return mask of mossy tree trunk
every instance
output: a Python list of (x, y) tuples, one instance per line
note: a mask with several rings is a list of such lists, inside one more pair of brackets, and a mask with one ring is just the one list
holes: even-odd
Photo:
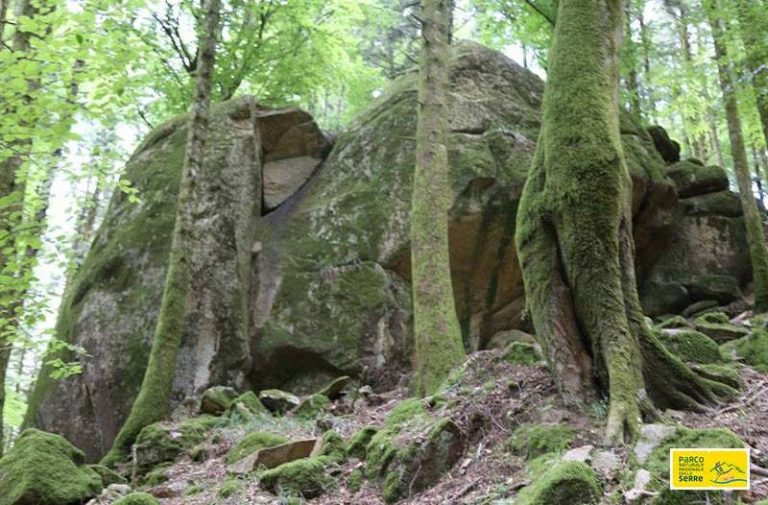
[(421, 0), (422, 44), (418, 96), (418, 116), (416, 142), (416, 159), (412, 193), (411, 226), (412, 289), (414, 314), (416, 366), (418, 379), (417, 388), (421, 394), (428, 394), (434, 391), (463, 357), (464, 351), (460, 329), (455, 309), (449, 262), (448, 218), (452, 197), (449, 179), (447, 140), (448, 136), (448, 118), (447, 109), (449, 70), (450, 24), (452, 7), (451, 0)]
[(762, 221), (752, 188), (752, 183), (736, 96), (736, 83), (729, 64), (724, 21), (718, 16), (718, 0), (706, 0), (705, 5), (712, 30), (719, 77), (724, 103), (731, 148), (731, 153), (743, 210), (753, 274), (756, 312), (768, 311), (768, 250), (766, 246)]
[(768, 59), (768, 15), (765, 11), (767, 6), (753, 0), (737, 0), (737, 9), (741, 35), (746, 52), (745, 65), (749, 73), (755, 94), (756, 103), (766, 144), (768, 146), (768, 67), (766, 63)]
[(117, 436), (110, 451), (103, 459), (103, 464), (112, 465), (123, 457), (141, 430), (148, 425), (165, 417), (171, 395), (177, 355), (186, 321), (187, 305), (191, 279), (191, 248), (195, 232), (193, 212), (195, 204), (194, 198), (198, 175), (202, 170), (204, 146), (208, 128), (212, 76), (215, 63), (215, 49), (219, 30), (220, 0), (205, 0), (202, 26), (199, 30), (199, 58), (194, 99), (192, 104), (186, 149), (165, 286), (149, 359), (140, 391), (123, 426)]
[(662, 407), (699, 408), (735, 391), (719, 383), (698, 376), (664, 348), (645, 323), (638, 299), (635, 276), (631, 213), (631, 181), (624, 160), (620, 139), (618, 113), (618, 56), (622, 33), (623, 0), (561, 0), (551, 49), (543, 109), (543, 125), (532, 166), (518, 210), (516, 241), (524, 278), (528, 307), (561, 391), (567, 402), (579, 404), (605, 394), (611, 399), (605, 442), (616, 443), (636, 436), (642, 415), (655, 416), (654, 402)]

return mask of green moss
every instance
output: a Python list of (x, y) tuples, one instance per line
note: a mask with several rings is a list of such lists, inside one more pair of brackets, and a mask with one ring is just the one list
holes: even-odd
[(122, 498), (116, 501), (113, 505), (160, 505), (160, 502), (153, 496), (149, 494), (141, 492), (135, 492), (129, 494)]
[(529, 343), (521, 342), (512, 342), (505, 350), (504, 358), (508, 363), (513, 364), (531, 365), (541, 360), (542, 359), (535, 346)]
[(748, 335), (749, 331), (745, 328), (728, 323), (714, 323), (702, 321), (697, 321), (696, 328), (698, 331), (705, 334), (717, 342), (721, 343), (726, 342), (731, 340), (735, 340)]
[(768, 331), (761, 329), (753, 332), (748, 336), (733, 342), (732, 346), (745, 362), (763, 373), (768, 373)]
[(652, 451), (645, 467), (651, 472), (653, 479), (650, 489), (660, 494), (651, 502), (655, 505), (691, 505), (695, 503), (710, 503), (714, 505), (720, 505), (724, 504), (722, 493), (714, 493), (687, 491), (682, 492), (669, 490), (669, 450), (676, 447), (695, 448), (741, 448), (746, 445), (738, 436), (729, 430), (720, 428), (714, 429), (691, 429), (680, 427), (673, 437), (667, 439)]
[(246, 457), (263, 448), (277, 446), (288, 442), (288, 440), (282, 436), (267, 432), (253, 432), (248, 434), (235, 445), (229, 452), (226, 459), (228, 464), (234, 463)]
[(427, 415), (421, 400), (418, 398), (410, 398), (404, 400), (394, 407), (389, 414), (385, 423), (385, 428), (397, 428), (415, 418), (425, 416)]
[(709, 364), (700, 364), (695, 366), (694, 369), (699, 375), (707, 379), (719, 382), (727, 385), (736, 390), (740, 390), (744, 385), (742, 378), (737, 369), (731, 364), (721, 364), (711, 363)]
[(194, 447), (201, 443), (212, 429), (221, 425), (222, 418), (209, 415), (203, 415), (195, 418), (191, 418), (181, 422), (178, 426), (163, 422), (149, 425), (142, 429), (135, 441), (134, 447), (136, 456), (134, 460), (136, 473), (140, 475), (159, 464), (172, 461), (185, 452), (191, 452)]
[(164, 465), (154, 468), (144, 476), (143, 481), (144, 485), (152, 487), (157, 486), (165, 482), (169, 479), (168, 474), (168, 469), (169, 465)]
[(706, 363), (716, 363), (722, 360), (719, 347), (717, 343), (705, 334), (692, 330), (686, 330), (672, 333), (664, 331), (656, 333), (658, 337), (668, 350), (687, 362)]
[(671, 329), (688, 328), (692, 328), (692, 324), (684, 317), (679, 315), (675, 315), (664, 319), (655, 328), (662, 329)]
[(511, 451), (515, 453), (524, 455), (527, 459), (531, 460), (539, 456), (549, 453), (556, 453), (561, 452), (569, 448), (574, 436), (574, 431), (572, 427), (564, 424), (547, 425), (547, 424), (519, 426), (508, 440), (507, 444)]
[(540, 476), (530, 485), (522, 489), (515, 500), (516, 505), (589, 504), (597, 504), (602, 494), (601, 487), (592, 469), (584, 463), (573, 461), (558, 463)]
[(95, 464), (93, 465), (88, 465), (91, 469), (98, 473), (102, 481), (103, 487), (107, 487), (112, 484), (125, 484), (128, 482), (127, 479), (113, 470), (103, 465)]
[(221, 486), (218, 493), (220, 497), (224, 498), (228, 498), (236, 494), (242, 489), (243, 485), (241, 481), (237, 479), (233, 478), (227, 478)]
[(361, 459), (365, 459), (367, 452), (367, 448), (371, 441), (378, 431), (378, 429), (372, 426), (365, 426), (351, 437), (347, 447), (347, 454)]
[(347, 487), (349, 491), (353, 493), (357, 493), (361, 488), (363, 484), (365, 476), (361, 469), (355, 468), (349, 475), (347, 481)]
[(730, 319), (725, 313), (721, 312), (710, 312), (699, 316), (695, 320), (696, 324), (708, 324), (706, 323), (715, 324), (730, 324)]
[(237, 398), (236, 392), (232, 388), (223, 386), (215, 386), (206, 390), (203, 394), (201, 400), (201, 411), (208, 414), (220, 415), (228, 410)]
[(34, 429), (26, 429), (19, 437), (12, 448), (0, 461), (0, 505), (9, 505), (19, 503), (34, 503), (38, 505), (72, 505), (84, 502), (98, 494), (102, 488), (102, 480), (99, 474), (84, 464), (85, 454), (60, 436)]
[(294, 412), (294, 415), (301, 418), (308, 419), (313, 419), (326, 410), (331, 404), (331, 402), (329, 398), (322, 394), (316, 393), (304, 399)]
[(183, 492), (183, 496), (190, 496), (201, 493), (204, 489), (202, 486), (198, 485), (192, 485), (191, 487), (185, 488)]
[(298, 493), (306, 499), (310, 499), (321, 495), (335, 488), (337, 482), (328, 474), (327, 467), (334, 463), (328, 456), (318, 456), (293, 461), (263, 472), (260, 477), (261, 485), (266, 489), (276, 493), (293, 492)]
[(322, 444), (320, 455), (329, 457), (333, 461), (337, 463), (342, 463), (346, 458), (347, 451), (346, 449), (346, 445), (342, 436), (338, 433), (334, 431), (328, 431), (323, 435)]

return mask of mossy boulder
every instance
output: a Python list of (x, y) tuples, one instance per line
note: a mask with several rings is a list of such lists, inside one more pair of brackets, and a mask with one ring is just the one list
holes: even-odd
[(515, 505), (542, 505), (563, 504), (586, 505), (597, 504), (602, 496), (602, 488), (592, 468), (583, 462), (575, 461), (561, 461), (535, 477), (532, 484), (521, 489), (515, 500)]
[(330, 407), (331, 403), (330, 399), (327, 396), (317, 393), (304, 398), (301, 402), (299, 406), (294, 409), (292, 413), (297, 417), (305, 419), (312, 419), (323, 413)]
[(373, 438), (379, 430), (373, 426), (365, 426), (351, 437), (347, 445), (347, 454), (361, 459), (365, 459), (367, 454), (367, 448)]
[(763, 373), (768, 373), (768, 330), (762, 329), (754, 331), (747, 336), (733, 342), (728, 345), (733, 348), (739, 356), (743, 358), (745, 362)]
[(729, 322), (723, 323), (713, 323), (698, 319), (696, 323), (696, 330), (704, 334), (705, 334), (715, 341), (721, 344), (729, 341), (738, 339), (746, 336), (749, 334), (749, 330), (743, 327), (734, 325)]
[(270, 411), (279, 414), (285, 413), (297, 407), (302, 403), (299, 397), (291, 393), (277, 389), (267, 389), (269, 390), (264, 390), (259, 393), (259, 401)]
[(524, 342), (513, 342), (504, 349), (504, 360), (511, 364), (531, 365), (542, 360), (543, 358), (540, 351), (535, 344)]
[(173, 461), (184, 452), (188, 452), (204, 440), (209, 431), (221, 423), (221, 419), (214, 416), (204, 415), (199, 417), (185, 420), (178, 424), (162, 422), (147, 426), (138, 435), (134, 445), (133, 458), (134, 474), (142, 475), (157, 465)]
[(202, 395), (200, 409), (203, 414), (220, 415), (227, 411), (238, 397), (237, 393), (233, 388), (224, 386), (215, 386), (206, 390)]
[(683, 160), (669, 167), (667, 174), (674, 181), (679, 198), (687, 198), (693, 196), (726, 190), (729, 188), (729, 182), (726, 172), (723, 168), (715, 166), (703, 166), (690, 160)]
[(238, 416), (243, 419), (247, 419), (259, 416), (270, 416), (271, 412), (266, 408), (253, 391), (249, 391), (242, 394), (233, 401), (229, 408), (229, 416)]
[(701, 363), (716, 363), (721, 361), (722, 359), (718, 343), (703, 333), (689, 329), (681, 330), (666, 330), (658, 331), (657, 334), (662, 342), (668, 350), (680, 357), (683, 361)]
[(135, 492), (127, 495), (123, 497), (116, 501), (113, 505), (161, 505), (157, 498), (149, 494), (141, 492)]
[(548, 453), (559, 453), (564, 451), (569, 448), (575, 435), (575, 431), (571, 426), (564, 424), (535, 424), (533, 425), (524, 425), (517, 428), (510, 437), (507, 442), (508, 448), (514, 453), (522, 455), (531, 460)]
[(100, 475), (84, 463), (86, 455), (61, 436), (32, 429), (27, 429), (19, 436), (11, 450), (0, 459), (0, 505), (78, 505), (99, 494), (103, 487), (102, 479)]
[(288, 439), (282, 436), (267, 432), (253, 432), (248, 434), (234, 445), (227, 455), (226, 460), (228, 464), (232, 464), (246, 457), (263, 448), (277, 446), (288, 442)]
[(678, 329), (693, 328), (693, 324), (684, 317), (680, 315), (676, 315), (674, 316), (670, 316), (662, 319), (660, 323), (656, 325), (656, 329)]
[(666, 163), (673, 164), (679, 162), (680, 158), (681, 147), (679, 143), (671, 138), (665, 128), (658, 125), (648, 126), (647, 130), (653, 140), (655, 146)]
[(335, 464), (331, 457), (324, 456), (317, 456), (296, 460), (266, 471), (260, 475), (260, 485), (266, 489), (277, 494), (290, 493), (298, 494), (307, 499), (315, 498), (337, 487), (336, 479), (330, 475)]

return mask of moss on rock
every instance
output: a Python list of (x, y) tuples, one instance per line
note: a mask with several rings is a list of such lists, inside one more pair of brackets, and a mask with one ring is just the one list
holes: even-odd
[(153, 496), (149, 494), (141, 492), (135, 492), (127, 495), (123, 497), (116, 501), (113, 505), (160, 505), (160, 502)]
[(335, 488), (337, 484), (335, 479), (329, 473), (329, 466), (334, 465), (333, 460), (325, 455), (315, 457), (305, 458), (286, 463), (262, 473), (260, 477), (260, 483), (266, 489), (275, 493), (297, 493), (307, 499), (319, 496)]
[(564, 504), (585, 505), (598, 503), (602, 494), (600, 484), (593, 470), (583, 462), (571, 461), (561, 461), (536, 478), (532, 484), (522, 489), (515, 500), (515, 505), (541, 505)]
[(574, 436), (574, 431), (572, 427), (564, 424), (537, 424), (535, 425), (526, 425), (518, 427), (510, 437), (507, 442), (508, 447), (513, 453), (524, 455), (529, 461), (547, 453), (559, 453), (569, 448)]
[(347, 452), (346, 445), (342, 436), (338, 433), (334, 431), (328, 431), (323, 435), (320, 455), (329, 457), (333, 461), (337, 463), (342, 463), (346, 458)]
[(697, 320), (696, 329), (700, 332), (705, 334), (718, 343), (722, 343), (741, 338), (748, 335), (749, 331), (745, 328), (728, 323), (714, 323), (701, 320)]
[(768, 330), (761, 329), (752, 332), (748, 336), (733, 342), (732, 346), (747, 364), (764, 373), (768, 373)]
[(372, 426), (365, 426), (352, 436), (347, 446), (347, 454), (364, 460), (367, 454), (367, 449), (372, 439), (378, 431), (378, 429)]
[(194, 418), (188, 419), (176, 425), (163, 422), (150, 425), (144, 428), (139, 434), (134, 445), (134, 471), (137, 475), (141, 475), (159, 464), (172, 461), (184, 452), (188, 452), (203, 441), (208, 432), (222, 422), (221, 418), (209, 415), (204, 415)]
[(201, 400), (201, 412), (205, 414), (220, 415), (227, 411), (231, 406), (233, 402), (237, 399), (237, 394), (233, 388), (222, 386), (215, 386), (206, 390), (203, 394)]
[(60, 436), (34, 429), (26, 429), (19, 437), (13, 447), (0, 461), (0, 505), (73, 505), (82, 503), (95, 496), (101, 491), (103, 486), (101, 476), (91, 468), (84, 464), (85, 454)]
[(673, 329), (688, 328), (692, 328), (693, 324), (684, 317), (680, 315), (676, 315), (674, 316), (666, 317), (655, 327), (658, 329)]
[(505, 349), (504, 359), (509, 363), (515, 365), (515, 364), (530, 365), (542, 360), (542, 357), (534, 344), (523, 342), (513, 342)]
[(300, 418), (307, 419), (313, 419), (325, 411), (331, 404), (330, 398), (320, 393), (316, 393), (302, 400), (301, 404), (293, 411), (294, 415)]
[(708, 336), (700, 332), (693, 330), (684, 330), (680, 331), (665, 331), (657, 332), (658, 337), (668, 350), (680, 357), (683, 361), (701, 363), (716, 363), (722, 360), (718, 344)]
[(250, 433), (238, 442), (229, 452), (226, 459), (228, 464), (232, 464), (246, 457), (263, 448), (277, 446), (288, 442), (288, 440), (282, 436), (267, 432), (257, 432)]

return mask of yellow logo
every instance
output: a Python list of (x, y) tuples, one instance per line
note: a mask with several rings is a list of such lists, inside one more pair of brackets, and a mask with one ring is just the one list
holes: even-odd
[(670, 489), (675, 490), (750, 490), (750, 456), (748, 448), (740, 449), (692, 449), (672, 448), (670, 452)]

